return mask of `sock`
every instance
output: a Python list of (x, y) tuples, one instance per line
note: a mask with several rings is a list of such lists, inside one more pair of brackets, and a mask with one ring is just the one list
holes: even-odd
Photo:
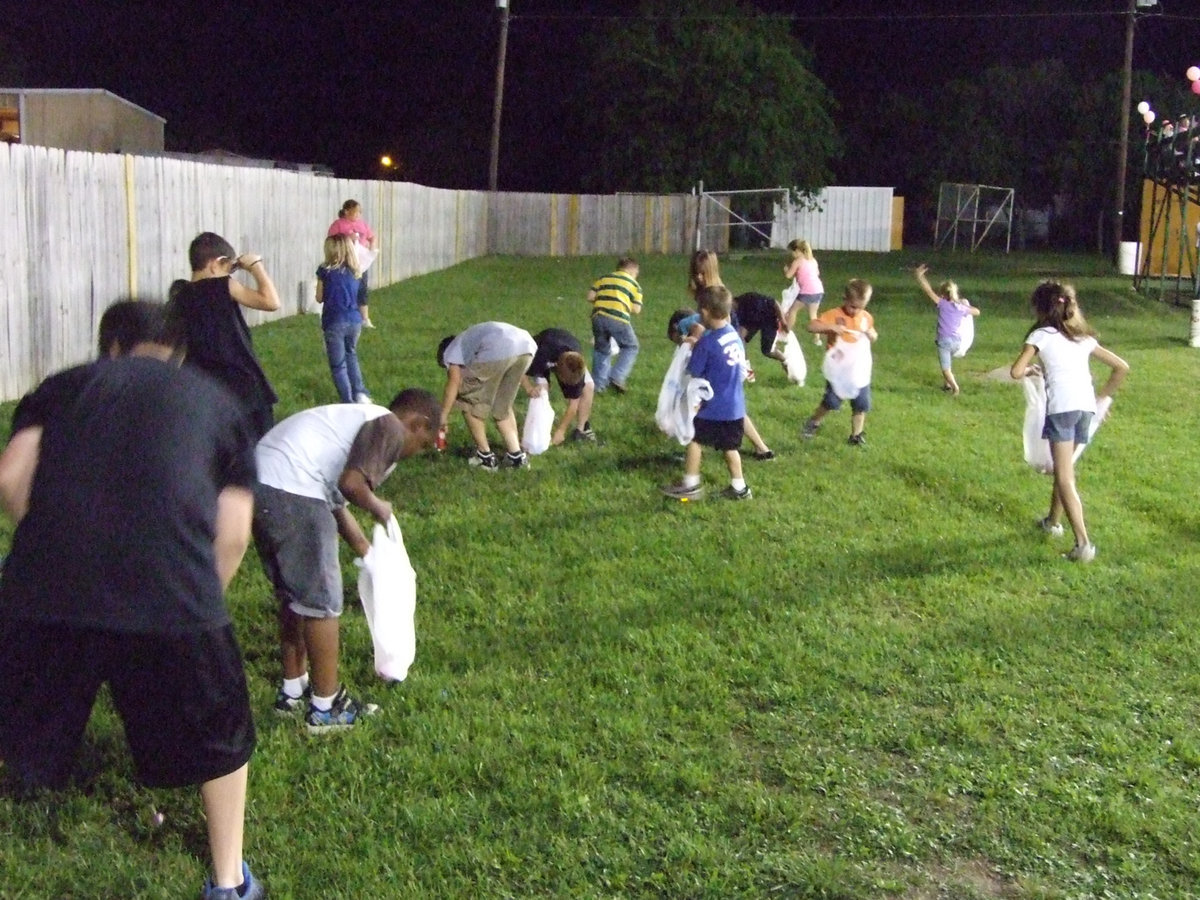
[(284, 678), (282, 684), (282, 689), (285, 695), (291, 698), (299, 698), (303, 694), (309, 683), (308, 674), (304, 673), (302, 676), (290, 679)]
[(735, 490), (740, 492), (746, 488), (746, 483), (744, 478), (731, 478), (731, 487)]
[(685, 487), (690, 488), (698, 486), (700, 483), (700, 475), (693, 475), (685, 474), (682, 479), (682, 483)]
[(314, 708), (319, 711), (329, 711), (332, 707), (333, 702), (337, 695), (337, 691), (335, 694), (327, 697), (319, 697), (314, 694), (311, 699), (311, 703)]

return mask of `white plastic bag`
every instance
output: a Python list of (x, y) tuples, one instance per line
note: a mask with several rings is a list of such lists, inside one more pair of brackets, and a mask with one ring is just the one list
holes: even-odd
[(872, 359), (870, 342), (864, 333), (858, 332), (853, 341), (848, 341), (843, 337), (839, 337), (825, 353), (822, 368), (822, 373), (838, 397), (844, 400), (855, 398), (862, 389), (870, 384), (872, 372)]
[(781, 292), (780, 308), (785, 315), (789, 309), (797, 300), (799, 296), (799, 284), (793, 279), (789, 286)]
[(372, 265), (378, 255), (378, 251), (369, 248), (364, 244), (360, 242), (355, 242), (354, 247), (359, 267), (360, 273), (365, 273)]
[[(1026, 401), (1023, 435), (1024, 460), (1039, 473), (1053, 474), (1053, 463), (1049, 441), (1041, 437), (1046, 419), (1047, 398), (1043, 376), (1039, 374), (1026, 376), (1021, 379)], [(1097, 409), (1089, 429), (1089, 443), (1094, 437), (1101, 423), (1111, 409), (1112, 397), (1104, 397), (1097, 400)], [(1076, 447), (1073, 458), (1077, 461), (1088, 444), (1081, 444)]]
[(958, 348), (954, 351), (953, 356), (956, 358), (964, 358), (973, 343), (975, 332), (974, 316), (968, 313), (961, 319), (957, 335), (959, 342)]
[(529, 455), (538, 455), (545, 452), (551, 444), (552, 431), (555, 414), (549, 398), (549, 385), (547, 379), (535, 378), (534, 383), (542, 387), (538, 396), (530, 398), (523, 428), (521, 446)]
[(365, 557), (357, 562), (359, 566), (358, 590), (373, 642), (375, 670), (381, 678), (403, 682), (415, 657), (416, 648), (415, 625), (416, 575), (405, 548), (397, 520), (393, 515), (386, 526), (375, 524), (372, 544)]
[(793, 331), (779, 332), (776, 341), (777, 348), (782, 342), (783, 363), (790, 381), (800, 386), (804, 386), (807, 374), (807, 365), (798, 339)]
[(691, 346), (684, 342), (676, 350), (661, 387), (655, 417), (656, 423), (663, 432), (683, 445), (689, 444), (694, 435), (694, 418), (702, 402), (712, 398), (712, 386), (707, 380), (692, 378), (686, 368), (692, 352)]

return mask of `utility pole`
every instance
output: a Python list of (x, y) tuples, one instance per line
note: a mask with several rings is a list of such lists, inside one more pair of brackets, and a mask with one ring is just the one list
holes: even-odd
[(1131, 95), (1132, 67), (1136, 13), (1138, 0), (1128, 0), (1121, 99), (1115, 210), (1112, 252), (1115, 260), (1119, 258), (1120, 246), (1124, 238), (1124, 216)]
[(508, 0), (496, 0), (496, 5), (501, 11), (501, 19), (499, 45), (495, 81), (494, 108), (491, 140), (488, 188), (492, 193), (498, 189), (498, 171), (499, 149), (504, 86), (506, 53), (509, 16)]

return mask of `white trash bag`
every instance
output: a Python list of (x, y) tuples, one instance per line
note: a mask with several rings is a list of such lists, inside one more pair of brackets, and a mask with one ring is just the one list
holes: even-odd
[[(1039, 473), (1053, 474), (1053, 463), (1049, 441), (1042, 437), (1046, 416), (1047, 400), (1044, 380), (1041, 374), (1026, 375), (1021, 379), (1026, 401), (1023, 435), (1024, 460)], [(1094, 437), (1101, 423), (1111, 410), (1112, 397), (1104, 397), (1097, 400), (1097, 411), (1092, 420), (1089, 430), (1089, 443)], [(1076, 446), (1073, 458), (1077, 462), (1087, 445), (1083, 444)]]
[(789, 286), (781, 292), (780, 307), (782, 313), (786, 314), (790, 308), (797, 300), (800, 294), (798, 283), (793, 279)]
[(534, 383), (542, 387), (537, 397), (530, 397), (522, 433), (521, 448), (530, 455), (538, 455), (544, 453), (550, 446), (555, 415), (549, 396), (549, 385), (547, 379), (535, 378)]
[(416, 574), (408, 557), (397, 520), (393, 515), (386, 526), (375, 524), (372, 544), (365, 557), (356, 562), (359, 566), (358, 589), (373, 643), (375, 670), (380, 677), (392, 681), (404, 681), (415, 657), (416, 647), (415, 626)]
[(848, 341), (841, 335), (825, 353), (822, 368), (822, 373), (838, 397), (844, 400), (855, 398), (863, 388), (870, 384), (872, 373), (872, 358), (870, 342), (865, 333), (856, 332), (856, 340)]
[(692, 353), (692, 347), (684, 342), (676, 350), (661, 387), (655, 416), (656, 423), (665, 434), (676, 439), (682, 445), (688, 445), (694, 436), (694, 417), (701, 404), (712, 397), (712, 388), (708, 380), (691, 377), (686, 368)]
[(798, 339), (793, 331), (779, 332), (776, 340), (775, 347), (782, 350), (783, 358), (783, 363), (787, 373), (788, 380), (800, 386), (804, 386), (807, 375), (807, 365)]
[(975, 333), (974, 317), (968, 313), (961, 320), (957, 334), (959, 345), (952, 355), (956, 358), (964, 358), (974, 341)]

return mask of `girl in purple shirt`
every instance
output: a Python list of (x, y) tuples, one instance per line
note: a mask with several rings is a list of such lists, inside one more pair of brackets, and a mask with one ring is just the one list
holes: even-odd
[(979, 316), (980, 310), (959, 296), (958, 287), (955, 282), (948, 280), (943, 282), (935, 293), (926, 276), (929, 267), (922, 263), (913, 270), (914, 276), (928, 299), (936, 305), (938, 316), (935, 342), (944, 381), (943, 390), (956, 395), (961, 391), (952, 371), (952, 357), (961, 347), (960, 329), (966, 316)]

